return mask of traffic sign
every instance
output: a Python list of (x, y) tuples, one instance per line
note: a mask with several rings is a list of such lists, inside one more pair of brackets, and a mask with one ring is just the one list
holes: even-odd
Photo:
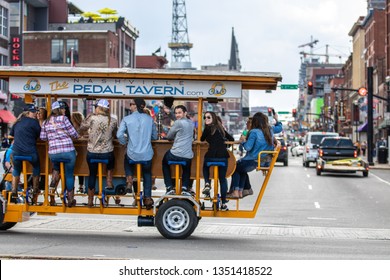
[(286, 111), (278, 111), (278, 113), (279, 115), (284, 114), (292, 114), (290, 112)]
[(291, 88), (291, 90), (298, 89), (298, 84), (283, 84), (279, 87), (282, 89), (286, 89), (290, 90)]

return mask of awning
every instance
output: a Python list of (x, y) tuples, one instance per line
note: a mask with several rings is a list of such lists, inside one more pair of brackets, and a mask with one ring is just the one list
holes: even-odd
[(11, 123), (15, 122), (16, 118), (15, 117), (10, 111), (6, 110), (0, 110), (0, 123)]
[(367, 132), (367, 130), (368, 122), (365, 122), (365, 123), (359, 126), (358, 128), (358, 132)]

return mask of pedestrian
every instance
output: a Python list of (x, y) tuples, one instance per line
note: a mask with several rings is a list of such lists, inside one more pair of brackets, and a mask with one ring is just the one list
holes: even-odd
[(225, 166), (218, 166), (218, 172), (221, 191), (221, 198), (222, 204), (220, 208), (223, 212), (228, 210), (226, 197), (227, 193), (227, 183), (226, 174), (228, 166), (228, 162), (229, 154), (226, 147), (225, 141), (234, 141), (234, 138), (223, 128), (222, 123), (218, 121), (217, 115), (213, 112), (207, 111), (204, 116), (205, 123), (205, 127), (202, 134), (201, 141), (206, 141), (209, 145), (208, 149), (204, 157), (203, 171), (203, 175), (205, 182), (205, 186), (202, 192), (205, 196), (209, 197), (211, 189), (210, 182), (210, 167), (206, 166), (208, 162), (221, 162), (225, 164)]
[(18, 186), (20, 179), (20, 175), (22, 168), (22, 161), (14, 160), (15, 156), (27, 156), (31, 157), (31, 162), (33, 169), (32, 173), (33, 179), (33, 195), (32, 204), (36, 204), (39, 193), (40, 193), (39, 186), (40, 164), (38, 152), (36, 145), (41, 131), (41, 127), (37, 119), (37, 115), (38, 109), (32, 104), (28, 104), (24, 107), (24, 111), (19, 115), (11, 129), (10, 134), (14, 139), (13, 147), (11, 156), (13, 159), (12, 186), (12, 196), (14, 200), (18, 197), (17, 192)]
[(354, 148), (355, 147), (357, 152), (357, 156), (360, 156), (361, 145), (358, 139), (354, 144)]
[(130, 161), (143, 162), (142, 166), (143, 184), (143, 204), (148, 210), (152, 208), (154, 202), (152, 198), (152, 160), (154, 154), (151, 141), (153, 140), (157, 140), (157, 129), (152, 117), (144, 111), (145, 105), (144, 99), (140, 98), (136, 98), (130, 101), (130, 109), (132, 113), (124, 118), (120, 124), (117, 134), (117, 138), (122, 145), (127, 145), (127, 149), (125, 157), (125, 170), (127, 183), (126, 188), (126, 192), (135, 192), (132, 189), (132, 185), (134, 174), (135, 164), (131, 164)]
[(76, 205), (76, 201), (74, 198), (74, 170), (76, 159), (76, 151), (72, 139), (78, 139), (78, 134), (68, 118), (64, 115), (65, 107), (61, 106), (60, 102), (56, 101), (52, 103), (50, 116), (43, 123), (40, 135), (41, 140), (48, 141), (48, 155), (53, 164), (52, 179), (49, 189), (50, 201), (50, 205), (55, 205), (55, 193), (60, 177), (60, 161), (64, 161), (65, 173), (65, 177), (67, 197), (67, 206), (72, 207)]
[(89, 131), (88, 135), (87, 154), (86, 158), (89, 169), (88, 186), (88, 207), (93, 207), (93, 200), (95, 192), (96, 178), (98, 171), (98, 163), (92, 162), (92, 159), (103, 159), (108, 160), (106, 167), (107, 171), (106, 176), (106, 189), (114, 189), (113, 182), (113, 173), (115, 166), (114, 146), (113, 141), (116, 135), (118, 123), (116, 118), (112, 118), (110, 112), (110, 103), (105, 99), (100, 99), (95, 105), (95, 111), (83, 120), (79, 129), (81, 133)]
[(361, 150), (364, 157), (366, 155), (367, 143), (366, 141), (363, 141), (361, 145)]
[(194, 154), (192, 148), (194, 125), (192, 121), (187, 118), (187, 108), (183, 105), (176, 106), (174, 111), (176, 120), (167, 134), (167, 140), (173, 140), (174, 142), (171, 149), (166, 152), (162, 161), (162, 168), (167, 194), (174, 194), (175, 190), (171, 176), (170, 166), (167, 161), (184, 161), (187, 165), (182, 166), (182, 190), (183, 194), (191, 195), (189, 194), (190, 189), (191, 163)]
[[(273, 151), (274, 149), (273, 137), (274, 129), (269, 125), (268, 118), (265, 114), (258, 112), (253, 117), (250, 131), (248, 132), (247, 139), (241, 138), (240, 141), (247, 152), (244, 158), (237, 161), (235, 171), (232, 176), (232, 185), (233, 191), (230, 196), (233, 198), (243, 198), (243, 192), (246, 182), (249, 178), (248, 173), (257, 167), (258, 154), (262, 151)], [(269, 162), (265, 161), (261, 166), (269, 166)], [(267, 156), (266, 154), (260, 159), (266, 160)]]

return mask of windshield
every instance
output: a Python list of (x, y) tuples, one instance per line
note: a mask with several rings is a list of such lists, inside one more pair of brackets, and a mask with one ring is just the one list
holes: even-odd
[(353, 147), (353, 144), (351, 140), (349, 139), (339, 139), (335, 138), (333, 139), (324, 139), (324, 140), (321, 144), (321, 146), (326, 147)]
[(322, 139), (328, 135), (312, 135), (311, 138), (311, 143), (314, 144), (320, 144)]

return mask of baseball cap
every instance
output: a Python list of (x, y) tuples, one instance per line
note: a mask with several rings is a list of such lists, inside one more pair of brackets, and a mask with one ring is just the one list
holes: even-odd
[(65, 108), (62, 106), (61, 105), (59, 101), (56, 101), (52, 103), (51, 109), (53, 110), (61, 108)]
[(97, 107), (110, 108), (110, 106), (109, 102), (105, 99), (101, 99), (93, 106)]
[(26, 105), (23, 110), (26, 111), (33, 112), (37, 112), (38, 110), (35, 106), (34, 104), (26, 104)]

